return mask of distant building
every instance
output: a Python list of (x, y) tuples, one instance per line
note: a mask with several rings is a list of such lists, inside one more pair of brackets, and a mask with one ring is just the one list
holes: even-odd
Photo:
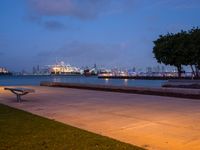
[(161, 69), (159, 65), (155, 67), (155, 72), (160, 73), (161, 71)]
[(33, 71), (32, 72), (34, 75), (37, 74), (37, 71), (35, 67), (33, 67)]
[(146, 73), (152, 73), (152, 67), (147, 67), (146, 69)]
[(28, 75), (28, 73), (24, 68), (21, 72), (22, 75)]
[(37, 70), (36, 70), (38, 74), (40, 72), (40, 68), (38, 64), (37, 66)]
[(166, 70), (164, 66), (161, 67), (162, 73), (166, 72)]
[(136, 72), (136, 67), (133, 67), (132, 70), (132, 72)]

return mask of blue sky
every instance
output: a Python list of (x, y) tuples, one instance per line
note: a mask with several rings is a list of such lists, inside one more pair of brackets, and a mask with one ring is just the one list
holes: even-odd
[(61, 60), (76, 66), (91, 66), (95, 63), (98, 65), (108, 67), (116, 67), (131, 68), (135, 65), (138, 69), (156, 65), (156, 61), (153, 57), (152, 51), (153, 45), (152, 41), (156, 39), (160, 34), (164, 34), (168, 32), (177, 32), (181, 30), (187, 30), (200, 25), (200, 0), (167, 0), (163, 1), (159, 0), (1, 0), (0, 3), (0, 66), (4, 66), (13, 71), (21, 71), (22, 69), (31, 70), (33, 66), (39, 65), (42, 66), (55, 63), (56, 59)]

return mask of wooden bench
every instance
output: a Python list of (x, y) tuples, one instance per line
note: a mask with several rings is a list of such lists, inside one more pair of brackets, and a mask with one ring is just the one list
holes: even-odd
[(8, 90), (15, 94), (17, 97), (17, 102), (21, 102), (21, 96), (25, 95), (29, 93), (33, 93), (36, 91), (32, 89), (22, 88), (4, 88), (4, 90)]

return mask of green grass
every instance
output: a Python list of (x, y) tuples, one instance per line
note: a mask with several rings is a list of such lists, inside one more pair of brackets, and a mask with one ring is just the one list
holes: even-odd
[(51, 120), (41, 117), (19, 110), (0, 104), (0, 150), (30, 150), (28, 149), (35, 150), (141, 150), (143, 149), (129, 144), (123, 143), (113, 139), (99, 135), (86, 131), (70, 126)]

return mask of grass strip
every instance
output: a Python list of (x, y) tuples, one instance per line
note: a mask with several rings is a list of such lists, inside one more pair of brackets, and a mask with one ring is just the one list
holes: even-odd
[(55, 121), (48, 119), (20, 110), (16, 109), (0, 104), (0, 150), (48, 150), (107, 150), (141, 150), (143, 149), (126, 143), (125, 143), (103, 136), (83, 130)]

